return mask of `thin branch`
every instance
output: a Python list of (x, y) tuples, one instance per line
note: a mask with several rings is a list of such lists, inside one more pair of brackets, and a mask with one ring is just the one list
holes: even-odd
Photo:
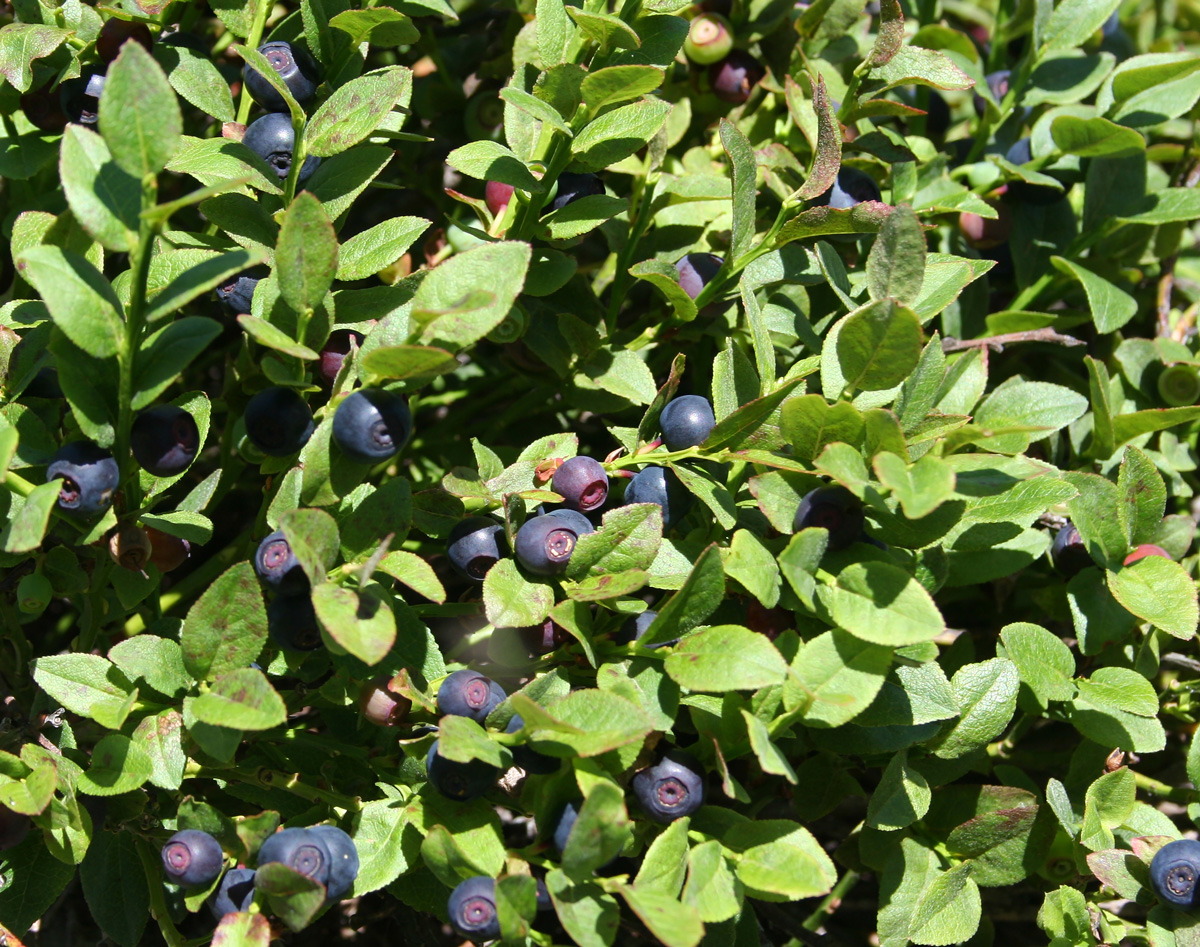
[(1157, 313), (1157, 336), (1161, 338), (1171, 337), (1172, 333), (1170, 321), (1170, 316), (1172, 305), (1172, 292), (1174, 285), (1174, 273), (1177, 255), (1171, 255), (1164, 260), (1162, 266), (1162, 273), (1158, 285), (1156, 305)]
[(1022, 342), (1049, 342), (1070, 347), (1084, 345), (1085, 342), (1071, 336), (1062, 334), (1050, 328), (1003, 334), (979, 339), (960, 340), (949, 337), (945, 338), (942, 343), (943, 351), (947, 353), (975, 348), (986, 348), (993, 351), (1000, 352), (1006, 344)]

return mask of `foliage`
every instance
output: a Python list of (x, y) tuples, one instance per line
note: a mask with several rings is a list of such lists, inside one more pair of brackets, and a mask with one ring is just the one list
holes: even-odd
[[(282, 865), (261, 873), (254, 914), (227, 915), (214, 934), (202, 892), (163, 886), (157, 848), (177, 829), (200, 828), (220, 839), (228, 864), (249, 862), (277, 825), (341, 824), (362, 860), (352, 894), (379, 916), (446, 918), (446, 897), (465, 877), (495, 876), (498, 922), (506, 943), (843, 944), (1131, 943), (1167, 947), (1196, 943), (1195, 918), (1157, 902), (1146, 866), (1200, 814), (1196, 712), (1195, 394), (1197, 288), (1196, 21), (1190, 8), (1096, 0), (710, 2), (764, 76), (735, 103), (720, 72), (681, 53), (696, 8), (682, 0), (477, 2), (306, 0), (291, 4), (125, 0), (110, 8), (18, 0), (0, 34), (3, 230), (12, 250), (0, 320), (0, 453), (5, 471), (0, 559), (0, 811), (32, 819), (33, 831), (0, 855), (0, 930), (18, 937), (82, 896), (92, 923), (122, 947), (141, 943), (152, 917), (167, 944), (266, 945), (284, 926), (320, 937), (342, 921), (318, 884)], [(475, 584), (450, 568), (444, 541), (465, 515), (494, 515), (510, 547), (522, 522), (557, 503), (552, 471), (577, 452), (605, 460), (611, 499), (560, 576), (535, 575), (505, 555)], [(360, 384), (405, 396), (415, 432), (401, 454), (372, 466), (344, 455), (334, 434), (336, 408)], [(90, 521), (60, 510), (44, 471), (61, 444), (84, 439), (111, 451), (122, 477), (111, 509)], [(707, 772), (706, 806), (667, 826), (645, 819), (628, 785), (670, 746), (687, 749)], [(134, 463), (129, 438), (137, 411), (165, 401), (195, 417), (203, 448), (185, 472), (157, 478)], [(248, 400), (269, 386), (293, 387), (313, 409), (315, 429), (297, 455), (267, 458), (245, 434)], [(285, 178), (240, 141), (254, 104), (239, 84), (244, 60), (279, 87), (296, 139)], [(436, 735), (445, 760), (507, 769), (520, 749), (562, 762), (551, 773), (510, 773), (481, 799), (456, 803), (427, 782), (425, 759)], [(101, 28), (115, 19), (147, 24), (157, 43), (127, 42), (108, 67), (95, 126), (53, 124), (58, 102), (100, 62)], [(481, 725), (462, 716), (438, 722), (436, 691), (449, 672), (468, 665), (501, 682), (510, 695)], [(306, 44), (324, 77), (306, 113), (256, 50), (265, 38)], [(667, 452), (659, 440), (662, 407), (684, 391), (710, 397), (717, 423), (700, 445)], [(252, 563), (259, 539), (281, 528), (305, 578), (301, 601), (261, 588)], [(866, 521), (847, 541), (797, 512), (812, 489), (841, 485)], [(668, 522), (654, 503), (620, 505), (626, 477), (651, 464), (668, 468), (682, 491)], [(382, 682), (412, 709), (384, 729), (360, 717), (359, 692)], [(222, 313), (212, 292), (263, 266), (247, 312)], [(717, 254), (716, 274), (691, 293), (674, 264), (688, 254)], [(278, 615), (305, 616), (309, 596), (321, 646), (299, 652)], [(1069, 518), (1086, 561), (1051, 558), (1051, 541)], [(545, 881), (558, 922), (540, 921), (529, 873)], [(566, 802), (579, 816), (561, 853), (550, 839)], [(650, 607), (657, 613), (634, 642), (625, 623)], [(604, 192), (567, 194), (598, 171)], [(485, 182), (516, 188), (497, 202)], [(306, 156), (321, 162), (299, 187)]]

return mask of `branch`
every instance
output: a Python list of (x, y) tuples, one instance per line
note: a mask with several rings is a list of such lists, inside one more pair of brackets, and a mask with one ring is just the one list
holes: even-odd
[(942, 343), (943, 351), (947, 353), (975, 348), (987, 348), (993, 351), (1000, 352), (1006, 344), (1021, 342), (1050, 342), (1070, 347), (1084, 345), (1085, 342), (1068, 335), (1061, 334), (1050, 328), (1011, 333), (971, 340), (960, 340), (949, 337), (945, 338)]

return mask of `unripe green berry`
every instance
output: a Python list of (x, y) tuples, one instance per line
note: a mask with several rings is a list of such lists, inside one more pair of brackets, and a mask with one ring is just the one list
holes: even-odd
[(1194, 366), (1186, 364), (1177, 364), (1166, 367), (1158, 378), (1157, 385), (1160, 396), (1167, 405), (1174, 407), (1193, 405), (1200, 399), (1200, 374)]
[(730, 25), (724, 17), (715, 13), (704, 13), (692, 20), (687, 38), (684, 44), (684, 52), (691, 61), (701, 65), (708, 65), (716, 62), (727, 56), (733, 47), (734, 39)]
[(32, 573), (23, 577), (20, 581), (17, 588), (17, 598), (18, 608), (26, 614), (37, 615), (44, 611), (53, 596), (53, 589), (49, 580), (40, 573)]

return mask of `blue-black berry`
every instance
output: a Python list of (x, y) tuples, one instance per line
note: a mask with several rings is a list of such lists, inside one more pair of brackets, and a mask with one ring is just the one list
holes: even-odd
[(500, 925), (495, 903), (495, 882), (491, 877), (477, 876), (458, 883), (448, 898), (447, 909), (451, 924), (459, 935), (476, 942), (492, 940), (500, 937)]
[(717, 273), (723, 264), (723, 258), (713, 253), (696, 252), (685, 255), (674, 264), (679, 276), (680, 286), (693, 301)]
[(298, 591), (308, 588), (309, 582), (285, 535), (282, 530), (276, 530), (261, 541), (256, 551), (254, 561), (255, 572), (263, 583), (277, 590)]
[(286, 828), (272, 835), (262, 845), (258, 854), (258, 868), (270, 863), (280, 863), (288, 866), (303, 875), (323, 885), (328, 885), (332, 863), (332, 858), (322, 837), (307, 828)]
[(631, 785), (637, 799), (648, 818), (664, 825), (681, 817), (691, 815), (703, 805), (705, 794), (703, 771), (698, 762), (688, 754), (674, 749), (664, 756), (659, 762), (640, 771), (634, 776)]
[(427, 753), (426, 765), (429, 782), (440, 794), (459, 801), (470, 801), (484, 794), (496, 781), (500, 774), (497, 768), (479, 760), (471, 760), (465, 763), (450, 760), (436, 753), (440, 741), (435, 740)]
[(691, 508), (694, 502), (694, 497), (683, 485), (671, 469), (655, 466), (646, 466), (627, 483), (624, 498), (625, 504), (642, 503), (655, 503), (662, 508), (664, 530), (668, 530), (678, 523)]
[(358, 852), (353, 839), (343, 830), (335, 826), (320, 825), (311, 827), (308, 831), (323, 842), (331, 857), (327, 889), (327, 900), (338, 900), (349, 891), (358, 873), (360, 864)]
[(412, 433), (412, 417), (405, 399), (401, 395), (382, 389), (365, 388), (355, 391), (340, 403), (334, 415), (332, 437), (344, 455), (355, 461), (372, 464), (387, 460), (404, 447)]
[(553, 210), (559, 210), (571, 203), (587, 196), (604, 194), (604, 184), (596, 174), (588, 172), (582, 173), (564, 172), (557, 178), (557, 193), (551, 205)]
[(193, 416), (183, 409), (173, 405), (161, 404), (139, 412), (132, 425), (130, 439), (131, 452), (138, 464), (155, 476), (166, 477), (181, 473), (191, 465), (201, 445), (198, 426)]
[(528, 520), (522, 526), (515, 537), (515, 553), (521, 564), (531, 572), (542, 575), (553, 575), (565, 571), (580, 536), (593, 532), (594, 528), (584, 515), (571, 510), (557, 510)]
[(864, 201), (881, 201), (881, 193), (873, 178), (861, 171), (852, 167), (842, 166), (833, 185), (822, 195), (815, 200), (814, 204), (820, 206), (828, 206), (835, 209), (848, 209)]
[(466, 518), (454, 526), (447, 537), (447, 554), (451, 564), (462, 576), (477, 582), (482, 582), (491, 566), (503, 555), (501, 546), (504, 542), (504, 527), (488, 517), (476, 516)]
[(552, 489), (564, 498), (563, 502), (567, 508), (583, 512), (590, 512), (601, 508), (607, 500), (608, 492), (608, 477), (602, 465), (593, 458), (585, 456), (577, 456), (568, 459), (562, 463), (554, 473), (552, 480)]
[[(273, 170), (280, 181), (287, 179), (291, 169), (295, 140), (294, 129), (289, 115), (279, 112), (270, 112), (248, 126), (243, 137), (243, 143), (265, 161)], [(316, 170), (321, 160), (318, 156), (308, 155), (297, 178), (298, 184), (303, 184)]]
[(224, 856), (220, 845), (212, 835), (200, 830), (190, 829), (176, 832), (164, 845), (161, 852), (163, 868), (169, 881), (185, 887), (202, 887), (214, 882), (223, 867)]
[(297, 592), (280, 592), (267, 607), (268, 630), (271, 638), (279, 647), (297, 651), (311, 651), (322, 647), (321, 627), (316, 616), (310, 595), (307, 589)]
[(89, 441), (75, 441), (62, 446), (48, 467), (46, 474), (47, 483), (58, 478), (62, 480), (57, 504), (64, 512), (83, 517), (90, 517), (109, 509), (120, 479), (119, 468), (111, 454)]
[(716, 423), (712, 405), (706, 398), (696, 395), (684, 395), (672, 399), (662, 410), (659, 421), (665, 445), (672, 452), (700, 445), (706, 439)]
[(247, 405), (244, 417), (247, 436), (255, 447), (265, 455), (275, 457), (287, 457), (299, 451), (307, 442), (313, 431), (313, 420), (311, 411), (305, 399), (293, 388), (281, 386), (272, 386), (261, 391), (252, 397)]
[(1191, 910), (1198, 906), (1197, 883), (1200, 878), (1200, 841), (1189, 839), (1179, 839), (1166, 844), (1155, 854), (1150, 866), (1150, 877), (1153, 888), (1162, 900), (1174, 907), (1183, 910)]
[(256, 872), (249, 868), (233, 868), (226, 872), (219, 885), (209, 899), (209, 906), (213, 916), (219, 920), (228, 914), (248, 911), (254, 899)]
[[(284, 41), (273, 41), (261, 45), (258, 50), (284, 82), (299, 105), (305, 106), (314, 98), (319, 79), (316, 63), (303, 47)], [(288, 111), (287, 103), (276, 89), (253, 67), (247, 63), (243, 69), (243, 81), (252, 98), (265, 109), (274, 113), (284, 113)]]
[(440, 714), (468, 717), (482, 724), (488, 716), (507, 696), (503, 688), (487, 677), (468, 668), (454, 672), (444, 679), (437, 693), (437, 707)]
[(254, 267), (230, 277), (224, 284), (216, 288), (217, 299), (226, 310), (234, 314), (250, 314), (252, 301), (255, 290), (261, 279), (268, 275), (269, 271), (266, 267)]
[(755, 87), (765, 77), (765, 71), (761, 63), (747, 52), (735, 49), (723, 59), (711, 64), (708, 71), (709, 80), (714, 94), (723, 101), (737, 105), (744, 104), (750, 97)]
[(843, 486), (829, 486), (815, 489), (804, 496), (795, 516), (794, 528), (797, 532), (805, 528), (820, 527), (829, 531), (827, 550), (836, 551), (846, 548), (856, 541), (862, 533), (864, 518), (862, 502)]

